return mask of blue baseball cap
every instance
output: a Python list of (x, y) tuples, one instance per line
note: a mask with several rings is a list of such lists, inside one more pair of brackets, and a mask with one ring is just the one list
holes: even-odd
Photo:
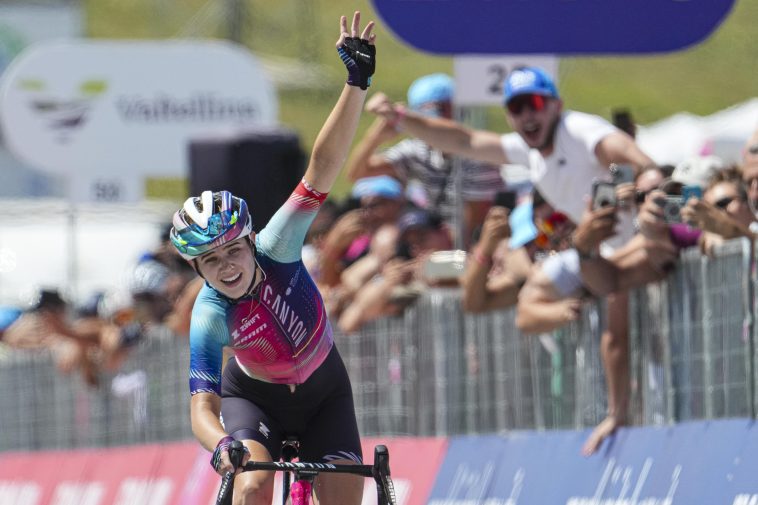
[(451, 77), (442, 73), (435, 73), (416, 79), (409, 88), (407, 96), (408, 100), (408, 106), (412, 109), (418, 109), (421, 105), (431, 102), (436, 102), (451, 101), (454, 93), (454, 83)]
[(352, 189), (352, 197), (359, 198), (370, 196), (375, 196), (393, 199), (400, 199), (403, 195), (403, 188), (398, 180), (390, 176), (385, 175), (366, 177), (357, 180)]
[(504, 84), (504, 98), (505, 104), (517, 96), (525, 94), (536, 94), (553, 98), (558, 98), (559, 96), (557, 89), (551, 77), (543, 70), (537, 67), (521, 67), (512, 71), (507, 78)]
[(526, 201), (516, 206), (509, 216), (509, 222), (511, 229), (511, 237), (509, 243), (510, 249), (517, 249), (536, 239), (538, 235), (538, 230), (534, 224), (533, 215), (533, 205), (532, 201)]

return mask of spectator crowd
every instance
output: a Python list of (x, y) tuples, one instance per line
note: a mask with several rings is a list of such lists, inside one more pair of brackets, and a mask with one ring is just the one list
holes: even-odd
[[(353, 187), (346, 199), (328, 199), (310, 229), (303, 252), (303, 263), (319, 286), (333, 320), (346, 337), (373, 319), (400, 315), (430, 287), (459, 288), (463, 310), (475, 314), (515, 307), (517, 328), (526, 336), (550, 332), (577, 320), (587, 300), (607, 299), (608, 321), (600, 345), (608, 389), (608, 415), (592, 433), (583, 450), (590, 455), (610, 433), (627, 422), (629, 397), (628, 290), (666, 278), (675, 267), (681, 250), (695, 247), (708, 256), (720, 242), (743, 236), (753, 240), (758, 229), (758, 131), (746, 141), (742, 162), (731, 167), (713, 155), (698, 156), (673, 166), (659, 166), (637, 146), (628, 114), (615, 125), (601, 117), (567, 109), (551, 77), (535, 66), (514, 70), (506, 79), (503, 98), (505, 115), (514, 132), (505, 134), (470, 128), (454, 120), (454, 92), (452, 79), (442, 73), (421, 77), (410, 86), (405, 103), (394, 102), (380, 91), (373, 94), (365, 109), (376, 117), (347, 160), (346, 175)], [(88, 303), (73, 308), (54, 291), (43, 291), (29, 310), (0, 309), (0, 337), (9, 348), (51, 348), (61, 372), (79, 371), (88, 384), (96, 387), (101, 370), (115, 370), (132, 348), (159, 328), (180, 336), (188, 335), (189, 314), (203, 280), (174, 252), (164, 232), (162, 245), (140, 258), (121, 291), (99, 293)], [(510, 188), (502, 175), (509, 164), (528, 168), (532, 185)]]

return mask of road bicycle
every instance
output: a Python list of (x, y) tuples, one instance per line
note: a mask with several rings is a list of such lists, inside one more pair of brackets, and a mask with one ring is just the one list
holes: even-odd
[[(287, 504), (287, 497), (291, 498), (291, 505), (309, 505), (314, 479), (321, 473), (349, 473), (375, 479), (378, 505), (396, 505), (396, 497), (390, 473), (388, 449), (383, 444), (375, 447), (373, 465), (336, 465), (328, 463), (294, 462), (297, 457), (299, 444), (296, 438), (289, 437), (282, 444), (282, 462), (248, 462), (242, 467), (242, 471), (253, 471), (258, 470), (283, 472), (282, 505)], [(215, 505), (231, 505), (233, 485), (235, 472), (227, 472), (223, 477)], [(230, 446), (229, 453), (235, 468), (240, 465), (243, 453), (241, 442), (235, 440)]]

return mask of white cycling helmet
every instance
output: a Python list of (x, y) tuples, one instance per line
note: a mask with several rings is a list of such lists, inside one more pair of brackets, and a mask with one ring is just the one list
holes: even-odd
[(235, 196), (227, 191), (220, 191), (216, 192), (204, 191), (200, 197), (191, 197), (186, 200), (182, 208), (175, 213), (173, 219), (173, 226), (170, 232), (170, 239), (183, 258), (187, 260), (192, 260), (224, 244), (239, 238), (247, 236), (252, 232), (253, 224), (245, 200)]

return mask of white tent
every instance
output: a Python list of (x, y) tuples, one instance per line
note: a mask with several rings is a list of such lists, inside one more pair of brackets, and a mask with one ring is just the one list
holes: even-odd
[(742, 150), (747, 140), (758, 128), (758, 97), (707, 116), (698, 116), (687, 113), (679, 113), (652, 124), (638, 127), (637, 140), (641, 148), (659, 164), (675, 164), (684, 159), (695, 155), (712, 154), (720, 157), (728, 163), (739, 162), (742, 156)]
[(742, 157), (742, 149), (748, 139), (758, 127), (758, 98), (753, 98), (747, 101), (707, 116), (698, 116), (687, 113), (679, 113), (647, 126), (640, 126), (637, 131), (637, 141), (641, 148), (659, 164), (675, 164), (688, 157), (700, 154), (715, 154), (728, 163), (739, 162)]
[(75, 207), (65, 200), (40, 199), (3, 200), (4, 218), (0, 223), (0, 304), (23, 305), (40, 288), (58, 288), (72, 301), (81, 302), (96, 292), (125, 289), (127, 276), (142, 254), (154, 248), (162, 238), (160, 233), (169, 221), (178, 204), (170, 202), (144, 202), (140, 204), (80, 204)]

